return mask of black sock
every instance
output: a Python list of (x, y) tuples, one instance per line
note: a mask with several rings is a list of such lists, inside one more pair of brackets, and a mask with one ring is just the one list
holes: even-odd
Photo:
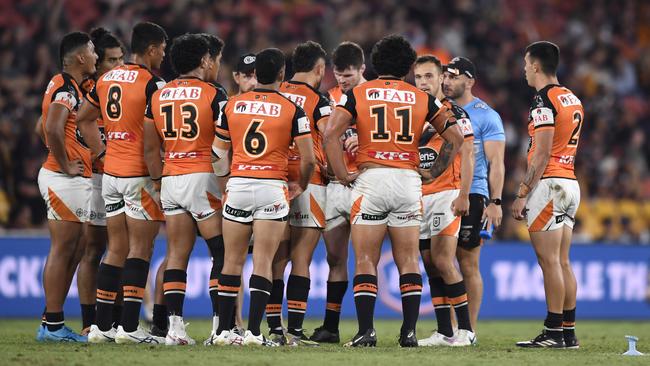
[(253, 335), (257, 336), (261, 334), (260, 327), (266, 306), (272, 289), (272, 283), (264, 277), (252, 274), (249, 282), (250, 296), (250, 301), (248, 325), (248, 329)]
[(215, 237), (205, 240), (211, 255), (212, 261), (212, 266), (210, 274), (209, 287), (209, 292), (212, 305), (213, 316), (219, 316), (218, 285), (218, 279), (224, 264), (224, 255), (225, 249), (224, 247), (223, 236), (220, 235)]
[[(123, 305), (115, 305), (114, 304), (112, 313), (113, 315), (113, 322), (112, 327), (117, 329), (118, 327), (121, 323), (121, 319), (123, 307)], [(154, 303), (154, 309), (156, 305)]]
[(331, 332), (337, 333), (339, 330), (339, 325), (341, 309), (341, 305), (348, 285), (348, 281), (337, 281), (339, 282), (327, 281), (327, 293), (326, 297), (327, 301), (324, 322), (324, 328)]
[(415, 330), (418, 317), (422, 290), (422, 276), (418, 273), (407, 273), (400, 276), (400, 289), (402, 302), (403, 322), (401, 332), (402, 333)]
[(219, 334), (225, 330), (231, 330), (234, 326), (230, 321), (234, 312), (236, 301), (241, 285), (241, 277), (238, 275), (231, 275), (221, 274), (219, 277), (218, 299), (219, 303), (219, 324), (217, 334)]
[(119, 322), (121, 318), (114, 318), (114, 304), (117, 297), (120, 286), (123, 269), (120, 267), (110, 265), (102, 262), (99, 266), (97, 277), (96, 304), (96, 316), (95, 323), (101, 331), (106, 331), (110, 330), (114, 322)]
[(47, 311), (46, 306), (43, 310), (41, 318), (41, 326), (45, 327), (46, 325), (46, 320), (45, 315)]
[(60, 329), (64, 326), (64, 316), (63, 312), (58, 312), (54, 313), (50, 312), (46, 312), (45, 314), (46, 322), (47, 329), (52, 332), (56, 331)]
[(451, 320), (451, 307), (446, 296), (445, 289), (445, 285), (443, 279), (440, 277), (429, 277), (430, 290), (438, 327), (437, 332), (451, 338), (453, 335), (453, 330)]
[(95, 320), (96, 314), (96, 309), (95, 304), (80, 304), (81, 309), (82, 321), (82, 330), (91, 326)]
[(185, 296), (187, 277), (186, 271), (178, 269), (167, 269), (164, 273), (164, 283), (163, 284), (164, 298), (167, 309), (167, 315), (183, 316), (183, 304)]
[(136, 330), (138, 326), (142, 302), (144, 297), (146, 284), (149, 270), (149, 262), (138, 258), (128, 258), (125, 263), (124, 271), (123, 290), (123, 295), (124, 301), (121, 324), (125, 332), (132, 332)]
[[(166, 331), (168, 328), (168, 321), (167, 317), (168, 307), (164, 304), (155, 304), (154, 302), (153, 309), (153, 323), (159, 330)], [(167, 301), (165, 298), (165, 304)], [(164, 290), (164, 283), (163, 288)]]
[(374, 327), (373, 319), (374, 317), (374, 310), (377, 293), (377, 276), (366, 274), (355, 275), (353, 282), (354, 286), (354, 296), (359, 328), (358, 334), (363, 334), (370, 329)]
[(570, 310), (563, 310), (563, 320), (562, 325), (564, 337), (575, 337), (575, 327), (576, 311), (575, 307)]
[(271, 333), (282, 334), (282, 325), (281, 321), (282, 307), (282, 303), (284, 295), (284, 281), (281, 279), (273, 280), (271, 294), (268, 300), (266, 307), (266, 315), (267, 323), (269, 327)]
[(563, 320), (563, 313), (557, 313), (547, 312), (547, 316), (544, 322), (545, 329), (552, 337), (557, 338), (563, 338), (563, 330), (562, 326)]
[(287, 295), (288, 318), (288, 332), (296, 336), (300, 336), (304, 333), (302, 327), (306, 311), (308, 297), (310, 286), (310, 278), (294, 275), (290, 275), (287, 284)]
[(466, 290), (463, 280), (454, 284), (445, 284), (445, 292), (449, 302), (454, 308), (458, 323), (458, 328), (472, 331), (469, 315), (468, 303)]

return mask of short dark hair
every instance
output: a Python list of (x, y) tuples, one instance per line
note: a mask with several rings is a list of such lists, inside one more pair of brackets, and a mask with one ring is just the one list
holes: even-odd
[(415, 65), (419, 65), (427, 63), (432, 63), (436, 65), (440, 72), (442, 72), (442, 64), (440, 60), (435, 56), (430, 54), (426, 54), (428, 55), (423, 55), (418, 57), (415, 61)]
[(392, 34), (384, 37), (374, 45), (371, 55), (371, 61), (377, 75), (390, 75), (401, 78), (408, 74), (417, 56), (415, 51), (407, 40), (401, 35)]
[(280, 50), (276, 48), (268, 48), (263, 50), (256, 55), (255, 70), (257, 79), (260, 84), (271, 84), (277, 81), (281, 70), (285, 67), (285, 63), (286, 61), (284, 53)]
[(94, 45), (96, 54), (98, 55), (97, 64), (103, 61), (105, 54), (105, 50), (108, 48), (115, 48), (119, 47), (124, 53), (124, 48), (120, 40), (116, 37), (109, 31), (103, 27), (99, 27), (92, 30), (90, 36)]
[(531, 44), (527, 47), (525, 53), (529, 54), (529, 57), (533, 58), (541, 64), (542, 70), (545, 74), (551, 75), (555, 75), (559, 64), (560, 50), (556, 44), (548, 41), (539, 41)]
[(209, 54), (209, 44), (204, 36), (196, 34), (186, 34), (175, 38), (170, 49), (170, 55), (172, 66), (177, 73), (182, 74), (192, 71), (200, 66), (202, 58), (207, 54)]
[(63, 66), (63, 61), (65, 57), (71, 53), (76, 51), (80, 48), (86, 46), (91, 40), (90, 36), (86, 33), (82, 32), (72, 32), (65, 35), (64, 36), (61, 41), (59, 51), (59, 59), (62, 68)]
[(346, 41), (338, 45), (332, 54), (332, 60), (335, 70), (342, 71), (350, 67), (360, 69), (364, 62), (364, 55), (363, 50), (357, 43)]
[(212, 58), (214, 58), (220, 54), (221, 54), (224, 46), (224, 41), (218, 37), (214, 35), (207, 33), (201, 33), (200, 35), (204, 37), (208, 43), (210, 56)]
[(157, 46), (166, 41), (168, 37), (164, 29), (155, 23), (149, 22), (140, 22), (134, 26), (132, 33), (131, 44), (131, 50), (133, 53), (141, 55), (145, 53), (148, 47), (152, 45)]
[(307, 72), (312, 71), (319, 59), (325, 59), (327, 55), (325, 51), (320, 44), (312, 41), (308, 41), (298, 45), (294, 50), (292, 56), (292, 64), (294, 72)]

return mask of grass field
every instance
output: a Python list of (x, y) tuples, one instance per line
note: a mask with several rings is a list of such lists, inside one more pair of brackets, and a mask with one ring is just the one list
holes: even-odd
[[(479, 323), (479, 344), (474, 347), (461, 349), (429, 348), (401, 349), (397, 347), (397, 334), (400, 322), (382, 320), (375, 322), (380, 344), (374, 349), (347, 349), (337, 345), (323, 345), (317, 348), (257, 348), (205, 347), (201, 345), (189, 347), (143, 346), (132, 345), (42, 344), (34, 340), (37, 322), (33, 320), (12, 320), (0, 319), (0, 365), (119, 365), (174, 365), (178, 366), (230, 364), (239, 365), (345, 365), (352, 364), (356, 366), (389, 364), (394, 365), (523, 365), (650, 365), (650, 356), (634, 357), (620, 356), (628, 348), (624, 335), (631, 334), (640, 337), (638, 348), (641, 352), (650, 354), (650, 322), (602, 322), (586, 321), (578, 323), (578, 335), (581, 342), (581, 350), (525, 350), (516, 348), (513, 342), (534, 337), (540, 329), (540, 322), (520, 321), (492, 321)], [(200, 344), (209, 333), (211, 324), (208, 320), (190, 319), (188, 331)], [(356, 330), (356, 321), (343, 321), (341, 337), (347, 341)], [(419, 322), (418, 335), (425, 338), (435, 326), (432, 320), (424, 319)], [(314, 321), (306, 321), (306, 329), (312, 329), (320, 324)], [(74, 328), (78, 329), (79, 321), (68, 321)]]

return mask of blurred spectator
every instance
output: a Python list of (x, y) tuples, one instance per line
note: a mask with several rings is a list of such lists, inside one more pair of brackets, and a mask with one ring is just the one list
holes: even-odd
[[(48, 80), (58, 69), (58, 43), (64, 33), (73, 30), (89, 31), (94, 26), (106, 26), (128, 43), (131, 27), (139, 20), (150, 20), (161, 24), (172, 38), (186, 32), (202, 31), (214, 33), (226, 41), (221, 76), (223, 85), (231, 91), (230, 68), (241, 54), (273, 45), (289, 53), (296, 43), (309, 39), (318, 40), (329, 51), (344, 39), (358, 42), (368, 54), (374, 42), (386, 34), (394, 32), (404, 34), (421, 53), (434, 52), (445, 62), (455, 55), (468, 56), (478, 67), (477, 94), (493, 106), (502, 116), (507, 134), (505, 202), (505, 213), (525, 169), (525, 153), (528, 143), (526, 118), (533, 90), (526, 85), (523, 75), (522, 52), (528, 43), (541, 39), (551, 40), (561, 46), (562, 58), (559, 79), (582, 99), (586, 114), (575, 170), (582, 185), (582, 202), (575, 240), (627, 241), (631, 243), (648, 242), (650, 183), (648, 171), (650, 120), (650, 2), (639, 0), (612, 1), (600, 0), (553, 1), (533, 0), (462, 0), (458, 1), (380, 0), (370, 2), (358, 0), (225, 0), (216, 2), (204, 0), (157, 0), (146, 2), (119, 0), (17, 0), (1, 2), (0, 27), (0, 226), (7, 228), (43, 227), (46, 214), (36, 186), (37, 171), (47, 152), (32, 130), (40, 114), (41, 97)], [(495, 234), (501, 239), (528, 239), (525, 229), (506, 214), (503, 228)], [(637, 216), (619, 216), (620, 205), (634, 207)], [(590, 209), (593, 204), (613, 209), (609, 214), (597, 215)], [(174, 76), (167, 62), (161, 73), (166, 80)], [(335, 82), (329, 72), (322, 85), (324, 90)], [(374, 77), (370, 66), (366, 76)]]

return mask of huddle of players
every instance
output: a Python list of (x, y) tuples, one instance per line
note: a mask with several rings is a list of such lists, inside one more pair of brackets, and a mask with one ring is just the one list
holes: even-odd
[[(64, 325), (62, 306), (70, 282), (53, 284), (52, 275), (71, 280), (84, 221), (95, 211), (87, 208), (93, 194), (90, 165), (103, 166), (101, 196), (105, 202), (108, 248), (97, 274), (96, 315), (87, 337), (90, 342), (195, 344), (186, 332), (182, 316), (187, 266), (198, 228), (214, 257), (209, 289), (215, 317), (207, 345), (318, 345), (314, 340), (338, 342), (338, 318), (347, 283), (347, 243), (351, 233), (356, 262), (354, 294), (360, 331), (346, 346), (374, 346), (373, 312), (377, 293), (376, 271), (383, 239), (388, 230), (399, 272), (404, 320), (399, 337), (400, 346), (437, 345), (465, 346), (475, 343), (463, 280), (453, 265), (460, 222), (469, 211), (469, 188), (473, 171), (472, 144), (472, 126), (466, 113), (440, 92), (443, 68), (434, 56), (417, 57), (409, 43), (400, 36), (386, 36), (373, 47), (372, 63), (380, 78), (363, 83), (363, 53), (356, 44), (344, 43), (333, 53), (338, 85), (330, 94), (339, 104), (333, 112), (329, 100), (317, 91), (325, 71), (326, 52), (314, 41), (296, 47), (291, 61), (296, 75), (285, 83), (285, 55), (277, 49), (266, 49), (254, 56), (256, 88), (229, 99), (216, 81), (224, 42), (208, 34), (188, 34), (175, 39), (170, 49), (171, 61), (179, 77), (166, 84), (150, 72), (162, 63), (167, 37), (163, 29), (152, 23), (140, 23), (134, 28), (132, 40), (133, 63), (121, 64), (119, 56), (113, 69), (96, 71), (94, 46), (87, 35), (77, 32), (65, 36), (61, 48), (63, 72), (54, 78), (44, 97), (42, 122), (50, 154), (38, 178), (48, 208), (52, 245), (44, 277), (47, 304), (39, 340), (86, 341)], [(308, 340), (302, 329), (310, 283), (309, 264), (323, 228), (332, 272), (328, 282), (328, 303), (324, 325)], [(164, 214), (168, 239), (167, 255), (159, 272), (153, 330), (149, 332), (137, 326), (153, 244)], [(418, 262), (418, 237), (425, 239), (420, 247), (427, 266), (439, 328), (431, 337), (418, 342), (415, 335), (422, 285)], [(242, 334), (235, 329), (235, 305), (241, 286), (241, 273), (252, 235), (253, 272), (249, 284), (251, 296), (247, 331)], [(288, 329), (284, 332), (281, 322), (284, 268), (290, 259), (293, 265), (287, 286)], [(445, 74), (460, 76), (465, 59), (456, 59), (445, 68)], [(259, 329), (265, 311), (273, 338), (268, 340)], [(95, 74), (95, 84), (85, 95), (77, 84)], [(402, 81), (415, 63), (416, 87)], [(458, 332), (452, 332), (450, 310), (453, 305), (458, 321)], [(64, 137), (52, 130), (52, 122), (64, 126)]]

